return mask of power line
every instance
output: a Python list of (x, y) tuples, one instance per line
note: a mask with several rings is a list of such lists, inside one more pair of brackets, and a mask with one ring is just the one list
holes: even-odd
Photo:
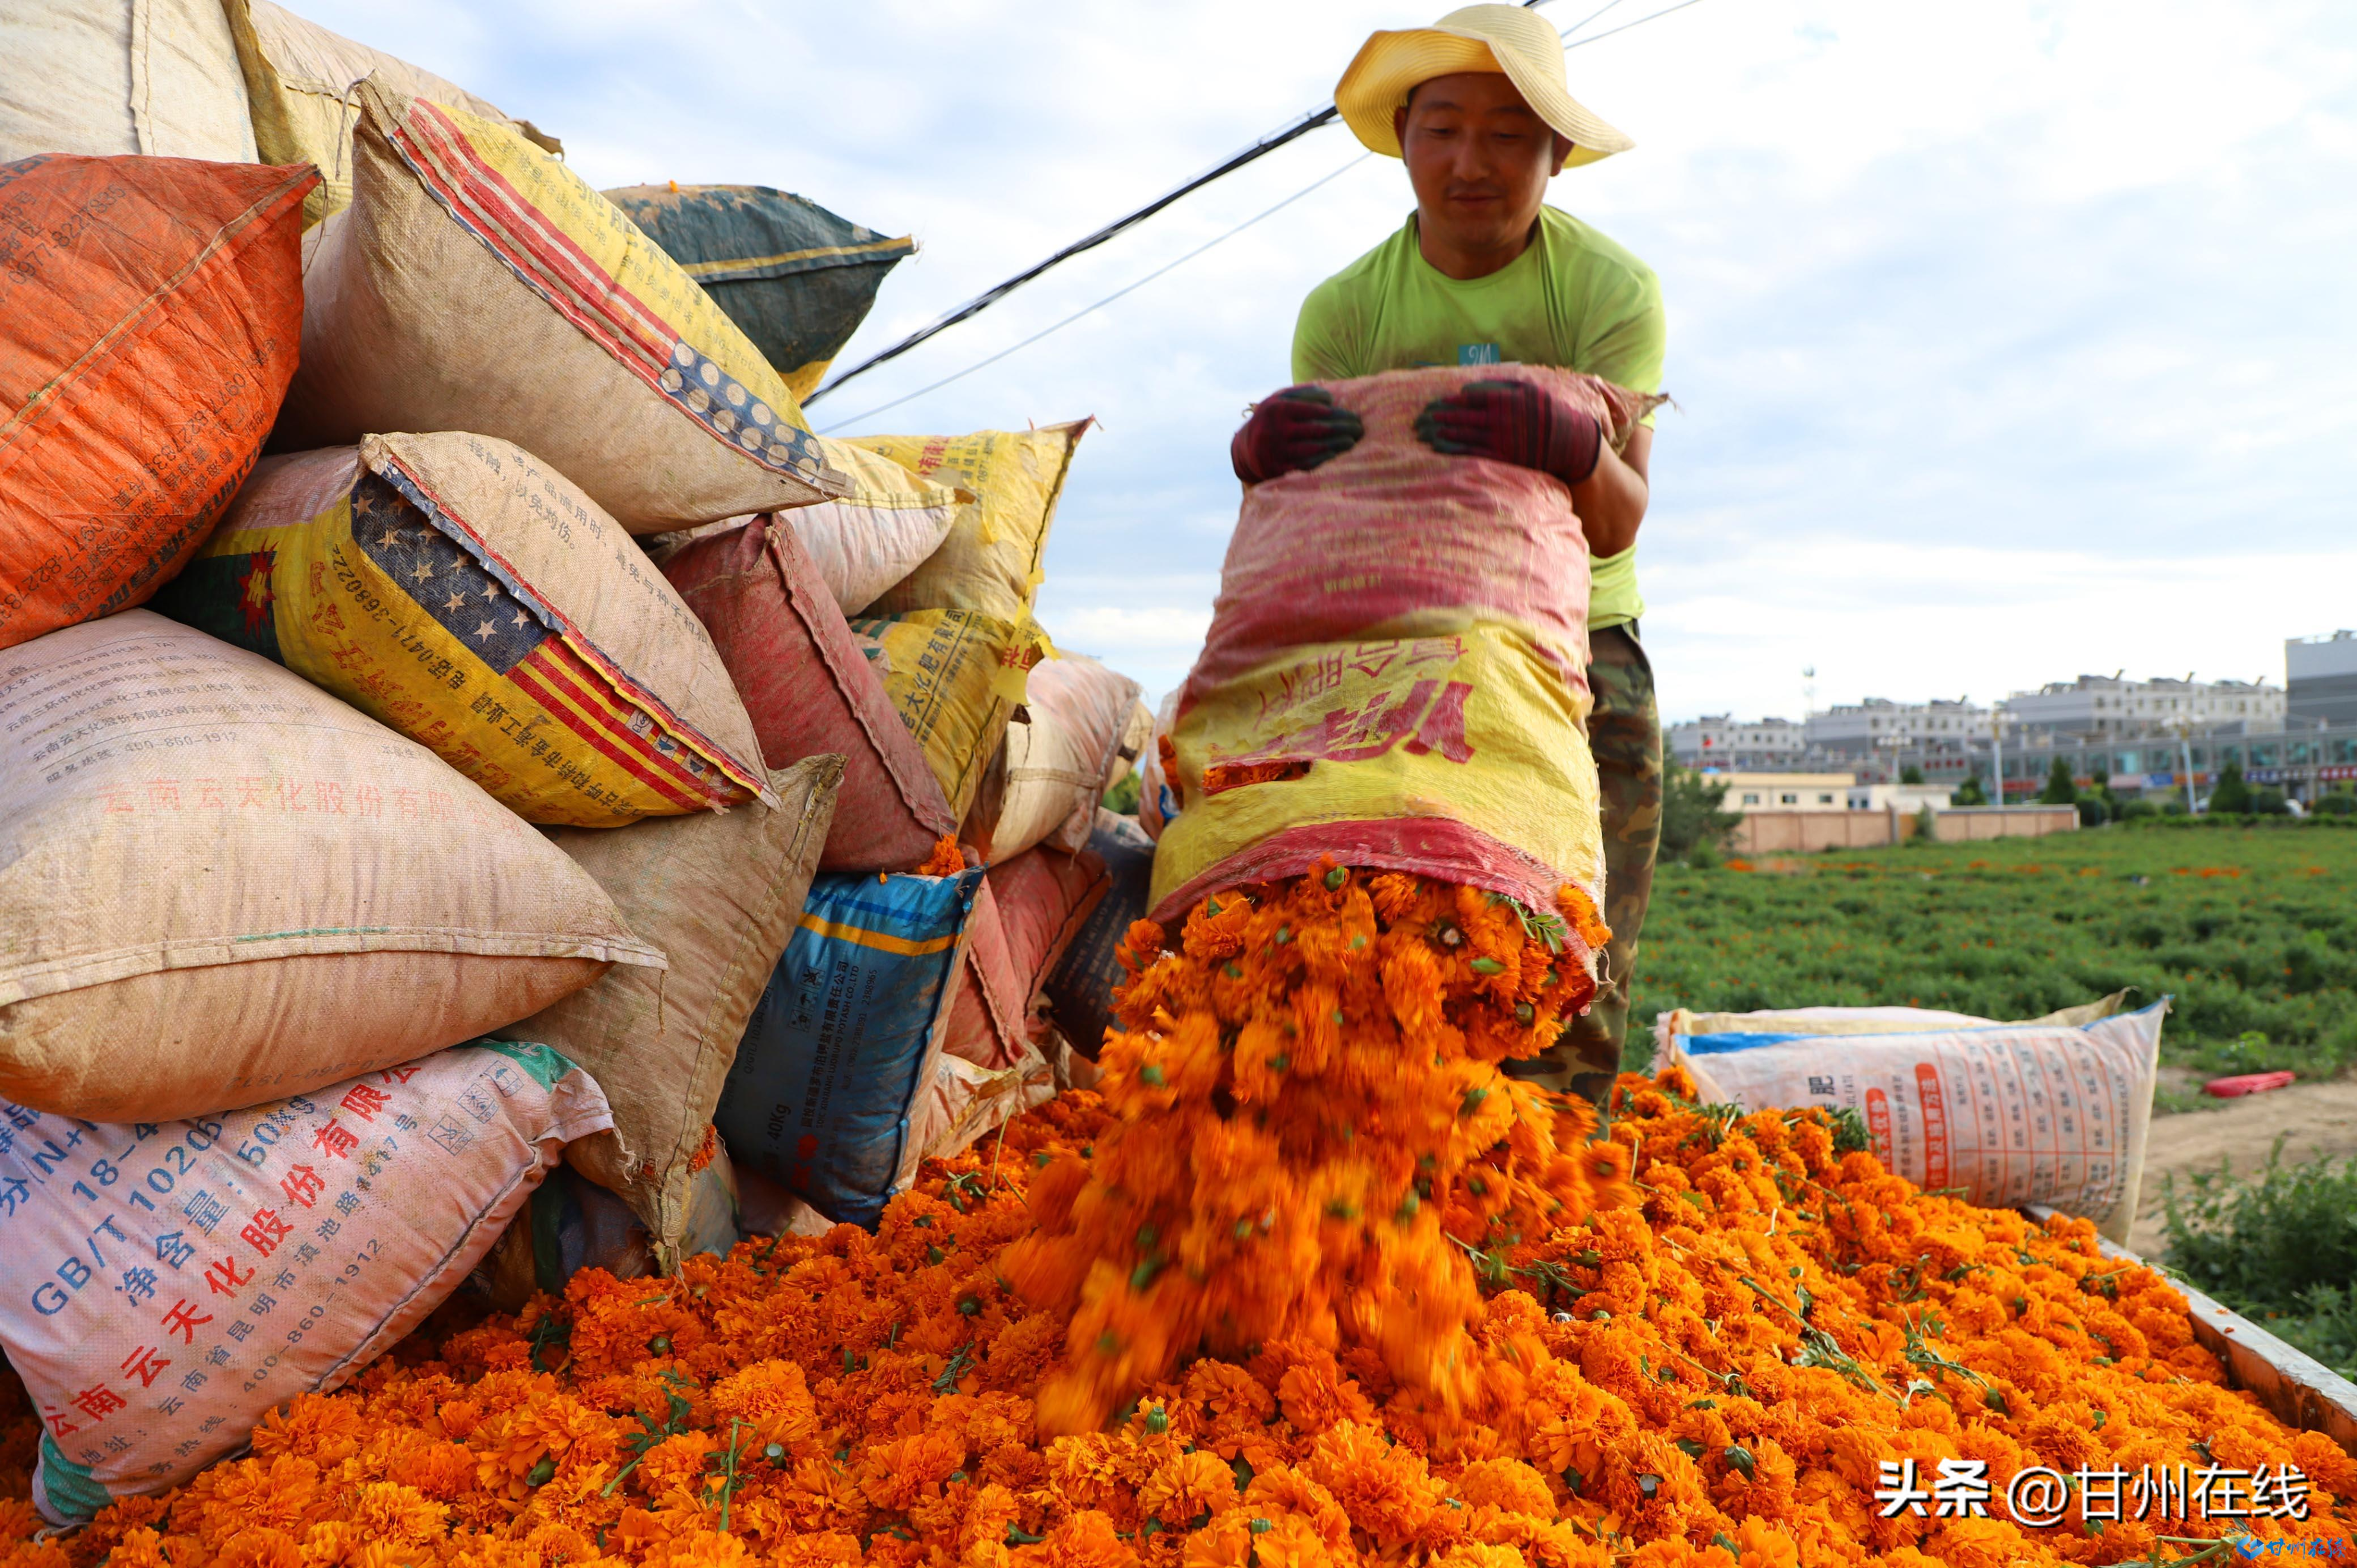
[[(966, 377), (1035, 343), (1184, 264), (1328, 184), (1375, 156), (1368, 151), (1277, 203), (1132, 283), (998, 352), (913, 392), (827, 426), (822, 435), (846, 428)], [(1100, 243), (1219, 175), (1204, 176), (1160, 199), (1157, 204), (1067, 250), (961, 307), (892, 348), (866, 360), (803, 400), (804, 408), (845, 381), (987, 307), (1004, 295), (1082, 249)], [(1696, 4), (1700, 0), (1677, 0), (1676, 4), (1592, 37), (1566, 44), (1566, 49), (1579, 48)], [(1334, 117), (1331, 105), (1283, 132), (1271, 134), (1288, 140)], [(1623, 0), (1610, 0), (1562, 32), (1564, 38), (1618, 6)], [(1218, 173), (1229, 172), (1261, 154), (1252, 153), (1229, 161)], [(1283, 144), (1263, 138), (1269, 148)], [(1550, 0), (1525, 0), (1526, 6)]]
[[(1189, 195), (1338, 118), (1339, 111), (1331, 102), (1272, 132), (1220, 163), (1135, 210), (1061, 249), (1038, 263), (1005, 280), (836, 377), (802, 401), (804, 409), (852, 380), (914, 349), (931, 338), (985, 310), (1010, 293), (1072, 258), (1103, 244)], [(1522, 0), (1525, 9), (1547, 4), (1552, 0)]]
[(1368, 151), (1271, 207), (1130, 284), (1019, 341), (937, 381), (831, 425), (822, 435), (854, 425), (962, 379), (1007, 357), (1129, 294), (1222, 243), (1342, 176), (1376, 156)]
[(1701, 0), (1678, 0), (1678, 2), (1630, 22), (1566, 45), (1566, 49), (1584, 47), (1631, 29), (1699, 3)]

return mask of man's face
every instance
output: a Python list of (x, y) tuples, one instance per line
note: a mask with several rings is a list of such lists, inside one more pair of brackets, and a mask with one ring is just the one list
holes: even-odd
[(1425, 232), (1452, 248), (1473, 251), (1515, 248), (1537, 217), (1548, 181), (1571, 150), (1527, 104), (1506, 76), (1493, 71), (1442, 76), (1419, 84), (1396, 124)]

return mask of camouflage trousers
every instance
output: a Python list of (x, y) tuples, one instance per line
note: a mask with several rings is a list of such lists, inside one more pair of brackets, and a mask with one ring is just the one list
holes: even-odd
[(1652, 671), (1631, 623), (1593, 632), (1591, 661), (1587, 673), (1594, 702), (1587, 730), (1599, 780), (1602, 835), (1606, 860), (1606, 920), (1613, 934), (1604, 955), (1603, 983), (1587, 1015), (1573, 1021), (1551, 1048), (1537, 1058), (1505, 1064), (1510, 1074), (1605, 1105), (1620, 1067), (1630, 1012), (1639, 940), (1650, 896), (1660, 834), (1663, 784), (1663, 751)]

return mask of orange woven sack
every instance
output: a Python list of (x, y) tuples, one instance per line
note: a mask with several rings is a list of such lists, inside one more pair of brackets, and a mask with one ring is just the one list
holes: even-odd
[(316, 169), (162, 157), (53, 156), (0, 165), (0, 649), (143, 603), (177, 571), (222, 516), (269, 433), (296, 365), (302, 313), (299, 243), (302, 199), (318, 180)]

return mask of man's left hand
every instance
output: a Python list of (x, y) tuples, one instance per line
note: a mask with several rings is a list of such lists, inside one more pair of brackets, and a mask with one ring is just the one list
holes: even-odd
[(1604, 441), (1598, 420), (1539, 386), (1522, 381), (1488, 380), (1467, 382), (1458, 392), (1427, 404), (1417, 416), (1414, 429), (1429, 447), (1445, 454), (1489, 458), (1551, 474), (1571, 487), (1585, 482), (1596, 471)]

